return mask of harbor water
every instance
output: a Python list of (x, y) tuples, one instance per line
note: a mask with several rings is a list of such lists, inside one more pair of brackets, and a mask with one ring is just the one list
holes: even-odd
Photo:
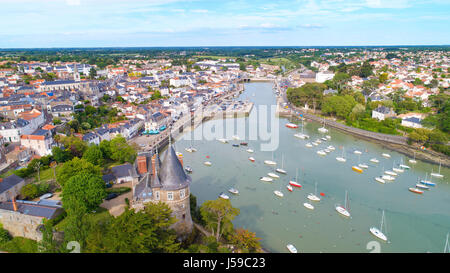
[[(229, 143), (224, 144), (216, 140), (193, 140), (192, 144), (198, 151), (190, 154), (183, 149), (190, 146), (191, 141), (180, 138), (175, 144), (176, 149), (183, 154), (184, 165), (193, 168), (191, 191), (197, 198), (198, 205), (207, 200), (216, 199), (221, 192), (228, 194), (233, 206), (240, 209), (240, 214), (233, 222), (236, 227), (242, 227), (254, 232), (261, 240), (262, 246), (270, 252), (288, 252), (285, 245), (294, 244), (299, 252), (401, 252), (443, 252), (447, 233), (450, 232), (450, 169), (442, 167), (440, 171), (444, 178), (431, 178), (437, 185), (421, 194), (412, 193), (407, 189), (415, 186), (419, 179), (424, 179), (427, 173), (430, 181), (430, 172), (438, 172), (439, 166), (417, 160), (417, 164), (411, 164), (408, 157), (365, 140), (328, 128), (331, 139), (309, 149), (304, 144), (326, 136), (316, 130), (322, 125), (312, 122), (304, 122), (304, 133), (310, 136), (309, 140), (297, 139), (294, 134), (301, 131), (301, 122), (295, 121), (300, 128), (290, 129), (284, 125), (290, 121), (285, 118), (279, 118), (279, 145), (275, 151), (260, 151), (260, 140), (250, 140), (239, 134), (240, 140), (229, 139)], [(247, 83), (239, 99), (253, 101), (255, 105), (249, 117), (243, 117), (246, 123), (253, 122), (252, 115), (256, 115), (259, 105), (276, 105), (276, 98), (270, 82)], [(381, 175), (383, 170), (390, 170), (402, 163), (412, 168), (398, 175), (395, 181), (379, 184), (374, 178)], [(273, 160), (277, 162), (276, 168), (281, 168), (283, 156), (283, 169), (287, 171), (286, 175), (277, 173), (280, 177), (271, 183), (259, 181), (270, 172), (276, 173), (274, 167), (264, 164), (263, 160)], [(383, 242), (372, 235), (368, 229), (372, 227), (380, 228), (383, 209), (386, 223), (382, 230), (388, 238), (388, 242)], [(341, 217), (335, 210), (336, 204), (345, 204), (345, 191), (348, 191), (350, 218)], [(227, 123), (220, 118), (206, 122), (193, 130), (202, 130), (202, 126), (223, 126)], [(290, 192), (285, 188), (295, 176), (298, 168), (298, 182), (303, 186)], [(352, 166), (357, 165), (359, 160), (370, 167), (361, 173), (352, 171)], [(331, 145), (337, 149), (324, 156), (320, 156), (316, 152)], [(315, 192), (315, 183), (320, 202), (308, 201), (307, 194)], [(338, 162), (335, 158), (342, 155), (344, 147), (346, 163)], [(239, 189), (239, 195), (233, 195), (227, 191), (232, 187)], [(232, 147), (232, 143), (248, 142), (248, 146)], [(303, 205), (306, 201), (314, 206), (314, 210), (306, 209)], [(279, 197), (274, 194), (275, 189), (281, 191), (285, 197)], [(380, 163), (370, 163), (371, 158), (377, 158)], [(382, 157), (382, 153), (390, 154), (391, 158)], [(210, 161), (212, 166), (203, 165), (205, 161)], [(250, 155), (255, 158), (255, 163), (249, 160)], [(360, 160), (355, 150), (361, 151)], [(255, 153), (246, 152), (250, 147)]]

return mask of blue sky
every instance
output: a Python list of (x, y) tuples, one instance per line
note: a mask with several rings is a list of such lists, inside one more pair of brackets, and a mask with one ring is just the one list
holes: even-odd
[(280, 0), (276, 1), (258, 0), (112, 0), (0, 0), (0, 48), (23, 47), (96, 47), (125, 46), (298, 46), (359, 45), (434, 45), (450, 44), (450, 0)]

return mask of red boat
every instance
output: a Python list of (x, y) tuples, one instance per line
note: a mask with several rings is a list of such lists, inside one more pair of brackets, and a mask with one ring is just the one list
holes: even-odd
[(301, 184), (300, 184), (297, 182), (293, 181), (289, 181), (289, 184), (292, 186), (300, 188), (302, 187)]
[(251, 162), (255, 162), (255, 159), (253, 157), (249, 157), (249, 159)]
[(416, 188), (409, 188), (409, 192), (410, 191), (414, 193), (421, 194), (423, 193), (423, 191)]
[(287, 187), (288, 191), (292, 192), (293, 190), (293, 188), (289, 185), (287, 185)]
[(286, 123), (286, 127), (291, 128), (298, 128), (298, 125), (292, 123), (288, 123), (287, 125)]

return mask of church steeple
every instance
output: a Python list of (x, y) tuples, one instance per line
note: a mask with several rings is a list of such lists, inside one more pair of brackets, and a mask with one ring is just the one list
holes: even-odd
[(80, 73), (78, 71), (78, 67), (76, 63), (75, 62), (73, 71), (74, 77), (74, 81), (79, 82), (81, 80), (80, 77)]

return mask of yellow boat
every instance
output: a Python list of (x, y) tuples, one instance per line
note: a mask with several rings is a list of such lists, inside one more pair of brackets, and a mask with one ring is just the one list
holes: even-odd
[(356, 166), (352, 166), (352, 170), (359, 173), (363, 173), (363, 170), (360, 168)]

